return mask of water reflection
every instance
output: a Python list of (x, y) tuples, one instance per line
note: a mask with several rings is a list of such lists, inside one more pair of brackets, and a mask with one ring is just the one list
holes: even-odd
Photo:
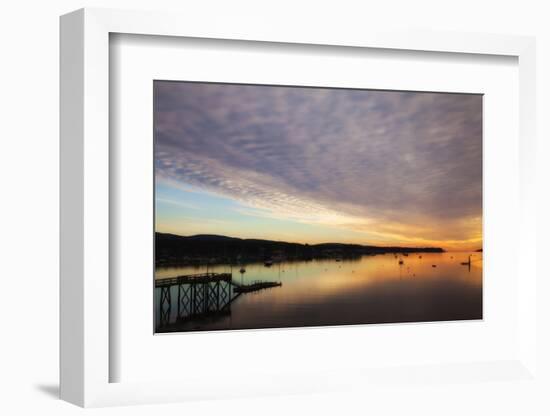
[[(282, 282), (282, 286), (239, 295), (227, 287), (228, 297), (222, 308), (216, 307), (216, 281), (210, 282), (208, 287), (201, 287), (198, 293), (201, 300), (192, 302), (193, 307), (199, 306), (199, 310), (181, 315), (182, 304), (178, 300), (178, 287), (174, 286), (169, 291), (155, 288), (155, 316), (157, 332), (167, 332), (197, 330), (215, 330), (380, 323), (482, 319), (482, 253), (426, 253), (403, 256), (389, 254), (363, 257), (357, 260), (326, 260), (276, 263), (269, 267), (259, 263), (244, 265), (245, 273), (238, 273), (241, 266), (219, 265), (204, 267), (183, 267), (157, 268), (156, 281), (176, 276), (204, 273), (230, 273), (235, 283), (247, 285), (256, 280)], [(201, 306), (206, 313), (201, 314)]]

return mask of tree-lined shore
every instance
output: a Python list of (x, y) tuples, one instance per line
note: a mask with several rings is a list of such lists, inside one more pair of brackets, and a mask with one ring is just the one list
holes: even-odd
[(395, 246), (387, 247), (355, 244), (335, 243), (306, 244), (257, 239), (246, 239), (217, 235), (206, 235), (182, 236), (156, 232), (155, 237), (155, 261), (157, 266), (203, 264), (207, 263), (212, 264), (233, 264), (253, 262), (278, 261), (292, 261), (334, 258), (339, 259), (351, 259), (363, 256), (390, 253), (418, 253), (423, 252), (442, 253), (443, 249), (436, 247), (399, 247)]

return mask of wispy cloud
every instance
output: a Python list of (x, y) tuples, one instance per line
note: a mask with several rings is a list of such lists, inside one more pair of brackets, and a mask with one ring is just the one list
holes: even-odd
[(320, 89), (164, 82), (155, 82), (155, 143), (157, 180), (161, 182), (182, 183), (231, 198), (254, 210), (253, 214), (354, 229), (365, 229), (385, 240), (438, 241), (468, 242), (481, 236), (482, 170), (482, 147), (481, 96), (473, 95)]
[(161, 203), (175, 205), (183, 208), (192, 209), (198, 209), (198, 207), (194, 204), (186, 202), (183, 202), (179, 200), (173, 200), (168, 198), (158, 197), (158, 195), (155, 199), (156, 203)]

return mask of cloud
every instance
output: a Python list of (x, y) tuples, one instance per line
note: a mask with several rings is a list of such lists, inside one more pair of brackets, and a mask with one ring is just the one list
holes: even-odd
[(182, 208), (195, 210), (199, 209), (197, 205), (179, 200), (175, 200), (173, 199), (156, 196), (155, 199), (156, 203), (163, 203), (173, 205), (175, 205)]
[(482, 176), (482, 96), (476, 95), (279, 87), (156, 81), (155, 86), (155, 136), (156, 174), (158, 180), (187, 184), (230, 197), (262, 212), (306, 222), (363, 228), (397, 238), (464, 241), (481, 234)]

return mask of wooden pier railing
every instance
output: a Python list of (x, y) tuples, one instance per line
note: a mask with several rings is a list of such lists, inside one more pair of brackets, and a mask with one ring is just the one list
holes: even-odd
[(200, 283), (212, 283), (221, 281), (225, 281), (231, 283), (232, 279), (232, 275), (229, 273), (205, 273), (201, 274), (185, 275), (168, 278), (155, 279), (155, 287), (167, 287), (176, 285)]

